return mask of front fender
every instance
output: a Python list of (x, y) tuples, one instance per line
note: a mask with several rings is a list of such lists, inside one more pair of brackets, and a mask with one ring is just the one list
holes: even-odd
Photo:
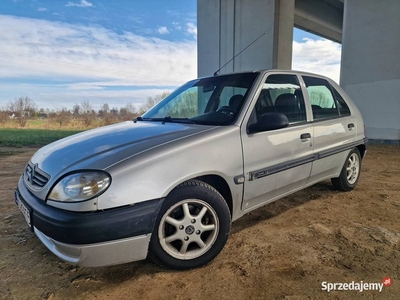
[(98, 209), (104, 209), (137, 203), (153, 199), (164, 198), (179, 184), (187, 180), (204, 175), (218, 175), (225, 179), (231, 190), (233, 198), (240, 202), (243, 185), (235, 185), (233, 178), (238, 175), (243, 174), (243, 165), (242, 150), (239, 127), (235, 126), (219, 127), (214, 130), (198, 135), (189, 137), (155, 148), (108, 168), (107, 171), (111, 174), (113, 181), (108, 190), (98, 198)]

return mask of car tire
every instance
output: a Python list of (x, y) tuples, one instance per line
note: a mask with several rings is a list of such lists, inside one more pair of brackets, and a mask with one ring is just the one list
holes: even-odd
[(337, 190), (344, 191), (349, 191), (354, 189), (358, 181), (360, 175), (361, 169), (361, 156), (359, 151), (357, 148), (353, 148), (348, 155), (341, 171), (340, 176), (336, 178), (332, 178), (331, 181), (333, 185)]
[(153, 261), (161, 266), (181, 270), (196, 268), (206, 264), (213, 260), (220, 252), (223, 248), (228, 238), (231, 224), (231, 218), (229, 209), (226, 202), (219, 192), (211, 186), (199, 180), (191, 180), (181, 184), (176, 188), (167, 196), (161, 209), (154, 228), (149, 247), (149, 256)]

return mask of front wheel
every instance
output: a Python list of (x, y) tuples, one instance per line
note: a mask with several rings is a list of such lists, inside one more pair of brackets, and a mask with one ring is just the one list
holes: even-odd
[(335, 188), (341, 191), (349, 191), (355, 188), (359, 178), (361, 170), (361, 156), (359, 151), (357, 148), (353, 148), (350, 152), (346, 160), (341, 172), (340, 176), (336, 178), (332, 178), (331, 181)]
[(211, 186), (203, 182), (196, 180), (191, 180), (180, 185), (168, 195), (159, 214), (151, 239), (149, 247), (149, 256), (159, 265), (175, 269), (189, 269), (198, 267), (206, 264), (216, 257), (223, 248), (229, 235), (231, 221), (229, 208), (221, 195)]

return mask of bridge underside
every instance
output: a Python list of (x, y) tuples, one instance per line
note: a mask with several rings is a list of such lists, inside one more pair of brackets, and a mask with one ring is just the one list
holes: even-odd
[(398, 54), (400, 50), (400, 37), (398, 31), (400, 27), (400, 1), (384, 0), (353, 0), (349, 1), (337, 0), (198, 0), (198, 76), (211, 75), (228, 61), (236, 54), (262, 35), (258, 41), (222, 69), (221, 73), (268, 68), (291, 69), (292, 59), (293, 27), (297, 27), (342, 44), (341, 85), (357, 104), (363, 115), (366, 125), (368, 137), (372, 139), (400, 141), (400, 60)]
[(344, 6), (343, 1), (335, 0), (295, 0), (294, 19), (294, 26), (303, 30), (331, 40), (340, 43), (342, 42), (342, 30)]

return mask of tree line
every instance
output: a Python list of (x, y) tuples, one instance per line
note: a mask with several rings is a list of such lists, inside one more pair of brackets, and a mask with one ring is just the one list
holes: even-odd
[(66, 126), (73, 122), (79, 121), (83, 127), (92, 127), (102, 125), (108, 125), (123, 121), (132, 120), (144, 113), (160, 101), (170, 94), (165, 92), (153, 97), (147, 97), (146, 102), (138, 108), (131, 103), (127, 103), (123, 108), (110, 107), (108, 103), (103, 104), (100, 109), (96, 110), (91, 102), (86, 100), (75, 104), (72, 109), (61, 107), (51, 110), (47, 108), (38, 108), (33, 99), (25, 96), (17, 98), (9, 102), (6, 107), (0, 110), (0, 125), (13, 120), (21, 127), (25, 127), (28, 120), (39, 119), (46, 119), (60, 127)]

